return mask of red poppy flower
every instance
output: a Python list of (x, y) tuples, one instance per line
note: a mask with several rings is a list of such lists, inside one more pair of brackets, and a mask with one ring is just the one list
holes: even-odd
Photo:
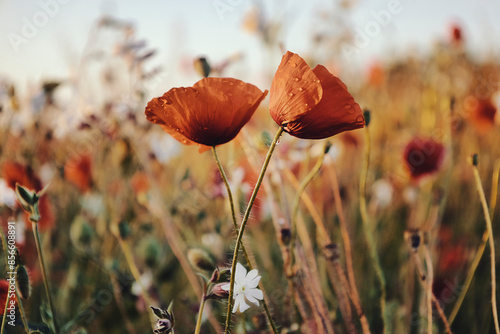
[(495, 123), (495, 118), (497, 110), (495, 106), (490, 99), (481, 100), (474, 98), (474, 103), (472, 103), (471, 120), (475, 127), (482, 132), (482, 131), (486, 131), (491, 129)]
[(451, 42), (455, 45), (459, 45), (462, 43), (463, 39), (463, 35), (461, 27), (458, 24), (454, 23), (450, 25), (450, 38)]
[(406, 145), (404, 152), (404, 157), (406, 165), (409, 169), (410, 175), (413, 180), (417, 180), (424, 176), (432, 174), (438, 171), (443, 162), (445, 149), (443, 145), (431, 139), (421, 138), (415, 138)]
[(92, 167), (91, 160), (90, 156), (86, 155), (82, 155), (71, 158), (66, 161), (64, 168), (64, 175), (65, 179), (77, 186), (84, 193), (88, 191), (92, 186)]
[(361, 109), (350, 94), (345, 84), (338, 78), (334, 76), (322, 65), (318, 65), (312, 70), (301, 57), (288, 51), (283, 57), (272, 82), (270, 97), (270, 112), (272, 117), (278, 125), (283, 126), (285, 131), (298, 138), (311, 139), (323, 139), (345, 131), (362, 128), (365, 124)]
[[(2, 167), (2, 176), (6, 181), (7, 185), (14, 190), (17, 183), (27, 188), (38, 192), (43, 189), (41, 181), (35, 174), (33, 170), (30, 166), (25, 166), (19, 163), (13, 162), (5, 162)], [(40, 230), (44, 230), (53, 226), (54, 218), (51, 205), (47, 193), (39, 199), (39, 210), (41, 218), (38, 224)], [(31, 226), (31, 223), (26, 225)]]
[(147, 105), (145, 111), (146, 117), (150, 122), (161, 125), (164, 130), (177, 140), (184, 144), (201, 144), (200, 152), (205, 150), (212, 146), (223, 144), (233, 139), (250, 119), (260, 103), (267, 94), (267, 90), (262, 92), (255, 86), (233, 78), (217, 78), (209, 77), (200, 80), (191, 87), (183, 88), (173, 88), (160, 97), (152, 99)]

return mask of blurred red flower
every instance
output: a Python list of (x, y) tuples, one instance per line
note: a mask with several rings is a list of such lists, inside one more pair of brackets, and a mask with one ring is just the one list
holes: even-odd
[(365, 124), (361, 109), (348, 91), (346, 85), (338, 78), (334, 76), (322, 65), (318, 65), (312, 70), (300, 56), (288, 51), (283, 57), (274, 77), (270, 93), (270, 112), (272, 117), (278, 125), (283, 126), (285, 131), (296, 137), (306, 139), (323, 139), (345, 131), (362, 128)]
[(262, 92), (255, 86), (233, 78), (220, 78), (208, 77), (200, 80), (191, 87), (172, 88), (161, 97), (153, 98), (147, 105), (145, 111), (146, 117), (150, 122), (161, 125), (164, 131), (183, 144), (200, 144), (200, 152), (207, 150), (210, 146), (214, 146), (226, 143), (234, 139), (241, 129), (250, 119), (261, 102), (267, 94), (267, 90)]
[(450, 37), (452, 44), (459, 45), (463, 42), (463, 35), (461, 27), (458, 24), (454, 23), (450, 25)]
[(6, 301), (9, 289), (9, 283), (7, 280), (3, 279), (1, 280), (0, 281), (0, 311), (2, 315), (3, 315), (5, 308), (5, 301)]
[(368, 84), (372, 86), (373, 87), (380, 87), (384, 84), (385, 80), (385, 74), (384, 69), (380, 63), (376, 62), (375, 61), (368, 69), (367, 78)]
[(409, 170), (410, 176), (413, 180), (417, 180), (427, 175), (430, 175), (438, 171), (443, 162), (445, 150), (443, 145), (431, 139), (425, 138), (413, 138), (406, 146), (403, 154), (405, 163)]
[(148, 191), (150, 187), (150, 184), (147, 176), (144, 172), (138, 171), (132, 176), (132, 177), (130, 181), (131, 183), (132, 188), (136, 194), (139, 194), (144, 193)]
[[(35, 174), (33, 170), (30, 166), (26, 166), (16, 162), (5, 162), (2, 167), (2, 176), (6, 181), (7, 185), (14, 190), (17, 183), (31, 190), (38, 192), (42, 190), (43, 188), (41, 181)], [(46, 194), (39, 199), (39, 210), (41, 218), (38, 224), (39, 227), (42, 231), (53, 226), (54, 222), (54, 216), (53, 216), (51, 204), (47, 195)], [(27, 226), (32, 227), (30, 222)]]
[(80, 155), (71, 158), (67, 160), (64, 169), (64, 175), (65, 179), (72, 183), (80, 189), (80, 191), (84, 193), (91, 189), (92, 185), (92, 166), (91, 159), (89, 155)]
[(474, 125), (480, 132), (490, 130), (494, 126), (497, 109), (490, 99), (484, 99), (480, 100), (476, 98), (473, 104), (470, 116), (471, 116), (471, 120)]

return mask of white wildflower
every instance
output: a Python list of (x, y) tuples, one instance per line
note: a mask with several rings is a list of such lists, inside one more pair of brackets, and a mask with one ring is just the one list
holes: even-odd
[[(259, 306), (259, 300), (263, 300), (263, 292), (257, 288), (261, 278), (258, 274), (258, 270), (254, 269), (247, 273), (247, 270), (239, 263), (237, 263), (236, 268), (233, 297), (234, 299), (234, 306), (232, 312), (235, 313), (239, 309), (240, 312), (244, 312), (251, 307), (245, 302), (248, 301), (258, 306)], [(226, 291), (230, 291), (230, 284), (229, 283), (220, 287)]]

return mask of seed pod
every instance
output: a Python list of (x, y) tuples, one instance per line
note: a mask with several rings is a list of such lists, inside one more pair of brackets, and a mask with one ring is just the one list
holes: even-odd
[(30, 296), (31, 289), (29, 277), (28, 273), (26, 269), (23, 265), (18, 265), (16, 268), (16, 283), (18, 291), (20, 295), (23, 299), (28, 299)]

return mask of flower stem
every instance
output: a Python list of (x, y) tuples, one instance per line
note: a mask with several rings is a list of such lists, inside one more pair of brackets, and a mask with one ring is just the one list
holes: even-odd
[(199, 309), (196, 326), (194, 334), (199, 334), (200, 332), (202, 320), (202, 317), (206, 299), (206, 294), (207, 286), (205, 282), (204, 285), (204, 290), (202, 295), (201, 298)]
[(227, 314), (224, 334), (229, 333), (229, 326), (231, 318), (232, 306), (233, 293), (234, 291), (235, 275), (237, 259), (241, 241), (252, 207), (265, 174), (268, 165), (275, 148), (282, 133), (284, 131), (282, 127), (280, 127), (273, 140), (267, 154), (259, 176), (243, 217), (242, 222), (239, 229), (235, 247), (232, 262), (230, 288), (229, 292)]
[(428, 247), (425, 244), (424, 247), (425, 261), (427, 269), (426, 282), (427, 313), (427, 326), (428, 326), (427, 330), (428, 334), (432, 334), (433, 316), (432, 308), (433, 298), (433, 292), (432, 288), (434, 276), (433, 271), (431, 255)]
[(482, 204), (483, 209), (487, 227), (490, 250), (491, 270), (491, 297), (493, 317), (495, 326), (495, 332), (498, 334), (500, 333), (499, 323), (497, 310), (496, 291), (496, 276), (495, 263), (496, 265), (495, 256), (495, 250), (493, 234), (492, 225), (488, 208), (488, 206), (482, 185), (478, 169), (477, 164), (473, 162), (473, 171), (476, 183), (477, 190)]
[[(486, 229), (483, 234), (481, 242), (476, 253), (469, 269), (467, 275), (466, 279), (460, 294), (458, 298), (448, 319), (450, 325), (453, 323), (466, 295), (471, 284), (476, 270), (483, 255), (488, 241), (488, 230)], [(500, 171), (500, 158), (496, 160), (492, 181), (491, 193), (490, 202), (490, 215), (492, 221), (493, 219), (493, 213), (495, 212), (497, 197), (499, 179)]]
[(36, 245), (38, 254), (38, 257), (41, 269), (42, 276), (50, 309), (52, 314), (52, 321), (55, 333), (59, 333), (59, 328), (57, 323), (55, 310), (52, 299), (50, 291), (49, 284), (44, 261), (43, 255), (39, 238), (38, 227), (38, 223), (34, 221), (33, 226), (33, 231)]
[[(141, 290), (143, 298), (147, 305), (154, 305), (147, 291), (142, 283), (141, 279), (141, 275), (138, 268), (135, 263), (132, 253), (128, 244), (119, 234), (119, 232), (112, 229), (112, 233), (114, 234), (118, 241), (130, 270), (136, 282), (139, 286)], [(156, 320), (152, 313), (148, 312), (152, 328), (154, 329)], [(115, 230), (118, 230), (117, 226)]]
[[(417, 251), (412, 251), (413, 256), (415, 260), (415, 264), (417, 268), (418, 274), (419, 279), (423, 287), (427, 290), (428, 285), (426, 284), (427, 277), (423, 268), (423, 265)], [(431, 289), (431, 299), (445, 327), (445, 329), (448, 334), (452, 334), (450, 326), (438, 301)]]
[(385, 301), (386, 297), (386, 282), (376, 247), (372, 232), (370, 228), (369, 220), (367, 211), (366, 196), (366, 183), (369, 166), (371, 147), (371, 141), (369, 127), (367, 124), (364, 131), (365, 139), (364, 156), (359, 184), (359, 191), (360, 211), (363, 229), (368, 248), (377, 279), (380, 290), (380, 307), (383, 333), (387, 332), (385, 325), (387, 323), (386, 318), (387, 318)]
[[(235, 211), (234, 206), (234, 202), (232, 194), (228, 180), (226, 174), (218, 157), (215, 146), (212, 147), (212, 152), (218, 168), (225, 185), (227, 191), (230, 204), (233, 225), (237, 236), (239, 230), (237, 225)], [(264, 309), (270, 325), (274, 333), (278, 333), (277, 328), (272, 318), (269, 308), (265, 299), (265, 297), (262, 301)], [(252, 270), (254, 266), (252, 265), (250, 257), (243, 242), (242, 241), (241, 248), (243, 253), (250, 270)], [(264, 290), (261, 286), (259, 283), (259, 289)]]
[[(327, 148), (330, 144), (327, 142), (325, 142), (324, 147), (321, 154), (316, 163), (311, 170), (302, 181), (297, 189), (292, 208), (291, 225), (291, 240), (290, 244), (292, 248), (295, 243), (297, 232), (297, 228), (296, 223), (299, 205), (301, 197), (307, 185), (311, 182), (314, 177), (320, 170), (323, 163)], [(293, 272), (294, 256), (294, 252), (291, 248), (289, 266), (288, 271), (291, 276)]]

